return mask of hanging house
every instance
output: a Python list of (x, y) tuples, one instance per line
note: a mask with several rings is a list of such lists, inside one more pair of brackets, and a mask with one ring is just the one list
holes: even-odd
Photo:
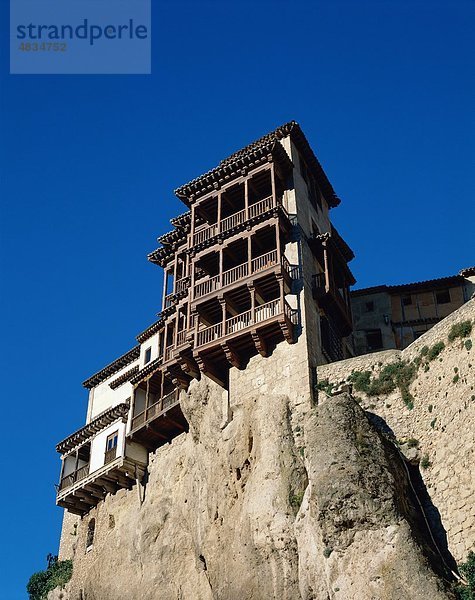
[(139, 481), (146, 467), (147, 454), (189, 429), (180, 401), (191, 380), (207, 376), (228, 390), (230, 368), (244, 369), (251, 356), (260, 355), (265, 358), (278, 343), (295, 344), (305, 339), (309, 347), (309, 361), (314, 365), (353, 355), (350, 335), (352, 330), (349, 288), (355, 281), (347, 264), (354, 255), (329, 220), (329, 210), (340, 202), (298, 124), (290, 122), (222, 161), (217, 167), (176, 190), (176, 194), (188, 210), (172, 220), (173, 230), (159, 238), (160, 246), (147, 257), (164, 271), (162, 306), (158, 320), (136, 337), (140, 344), (83, 383), (90, 390), (87, 425), (58, 444), (57, 449), (62, 455), (62, 471), (56, 503), (82, 515), (106, 494)]

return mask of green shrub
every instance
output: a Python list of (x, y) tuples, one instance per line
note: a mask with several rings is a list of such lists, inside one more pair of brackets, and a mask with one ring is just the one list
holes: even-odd
[(354, 370), (348, 378), (348, 380), (353, 386), (355, 391), (364, 392), (368, 393), (371, 377), (371, 372), (367, 371), (359, 372)]
[(414, 438), (409, 438), (405, 443), (409, 448), (413, 448), (418, 447), (420, 441)]
[(420, 466), (422, 469), (426, 469), (430, 467), (431, 465), (431, 463), (429, 459), (428, 454), (425, 454), (422, 458), (420, 462)]
[(433, 429), (435, 428), (436, 420), (438, 419), (434, 418), (430, 423), (431, 428)]
[(334, 387), (334, 383), (330, 383), (328, 379), (320, 380), (317, 384), (317, 390), (326, 392), (329, 396), (330, 395)]
[(454, 341), (457, 337), (463, 338), (468, 337), (472, 330), (472, 322), (469, 320), (467, 320), (462, 322), (454, 324), (451, 328), (449, 332), (448, 337), (449, 341)]
[(429, 350), (427, 356), (428, 360), (431, 361), (435, 360), (439, 355), (445, 347), (445, 345), (443, 341), (439, 341), (434, 344)]
[(27, 586), (27, 590), (30, 600), (46, 600), (48, 592), (57, 587), (63, 587), (71, 579), (73, 567), (71, 560), (59, 561), (57, 556), (49, 554), (47, 558), (48, 566), (46, 570), (35, 573), (30, 577)]
[(459, 566), (459, 570), (466, 580), (468, 585), (458, 584), (456, 588), (456, 595), (459, 600), (475, 600), (475, 553), (470, 551), (467, 558), (467, 562)]
[(429, 413), (431, 413), (433, 409), (433, 405), (431, 403), (430, 405), (429, 403), (428, 408)]
[(453, 377), (452, 381), (455, 385), (459, 380), (459, 375), (457, 374)]
[(305, 491), (301, 491), (294, 494), (289, 497), (290, 504), (296, 513), (299, 509), (303, 500), (304, 495)]
[(429, 351), (429, 347), (426, 345), (422, 347), (420, 351), (421, 356), (425, 356), (427, 355)]
[(467, 351), (470, 351), (472, 348), (472, 341), (471, 339), (467, 339), (466, 341), (465, 339), (464, 345)]

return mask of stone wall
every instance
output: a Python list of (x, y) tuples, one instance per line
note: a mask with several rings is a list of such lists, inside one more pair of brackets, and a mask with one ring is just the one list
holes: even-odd
[[(425, 457), (430, 464), (426, 469), (420, 470), (435, 509), (440, 513), (442, 524), (447, 533), (448, 547), (458, 562), (464, 561), (469, 551), (475, 549), (475, 475), (475, 442), (475, 300), (471, 300), (438, 324), (403, 351), (393, 350), (367, 355), (318, 367), (317, 372), (319, 381), (327, 380), (336, 384), (345, 381), (353, 371), (370, 371), (375, 377), (384, 366), (398, 360), (410, 361), (421, 355), (421, 349), (425, 346), (431, 347), (437, 342), (444, 341), (445, 348), (436, 359), (429, 362), (427, 367), (421, 365), (409, 390), (414, 398), (414, 409), (407, 408), (398, 390), (387, 395), (369, 396), (361, 392), (354, 391), (354, 395), (359, 397), (362, 407), (382, 418), (394, 433), (397, 440), (417, 439), (419, 443), (419, 457)], [(460, 337), (449, 343), (448, 335), (452, 325), (470, 319), (474, 324), (471, 339), (474, 344), (473, 349), (467, 349)], [(319, 402), (324, 401), (326, 394), (320, 391)]]

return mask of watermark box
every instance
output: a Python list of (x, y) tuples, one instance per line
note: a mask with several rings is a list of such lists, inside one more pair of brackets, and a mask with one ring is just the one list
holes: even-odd
[(10, 0), (10, 73), (15, 74), (151, 74), (151, 0)]

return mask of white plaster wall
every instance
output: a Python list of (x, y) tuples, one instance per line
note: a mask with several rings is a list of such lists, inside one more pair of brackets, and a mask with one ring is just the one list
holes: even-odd
[(141, 369), (149, 363), (145, 363), (145, 353), (148, 348), (151, 348), (151, 357), (150, 362), (158, 358), (159, 350), (159, 332), (150, 337), (141, 345), (139, 361), (140, 369)]
[(88, 423), (101, 413), (110, 408), (124, 402), (132, 396), (133, 387), (128, 381), (114, 390), (110, 388), (109, 383), (128, 371), (134, 366), (140, 363), (136, 360), (125, 367), (106, 380), (90, 390), (87, 423)]
[(90, 473), (92, 473), (104, 465), (104, 457), (106, 449), (106, 441), (108, 436), (118, 430), (117, 456), (123, 456), (124, 452), (125, 436), (126, 424), (121, 421), (116, 421), (103, 430), (92, 440), (91, 447), (90, 469)]

